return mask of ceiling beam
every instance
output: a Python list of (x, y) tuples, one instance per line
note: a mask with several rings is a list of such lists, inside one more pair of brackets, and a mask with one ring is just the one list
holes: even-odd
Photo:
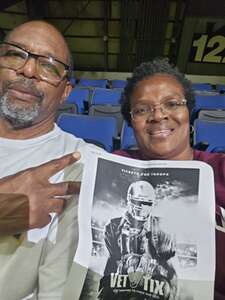
[(48, 15), (48, 1), (44, 0), (26, 0), (26, 4), (27, 8), (28, 16), (29, 19), (43, 19), (47, 17)]
[(21, 2), (21, 0), (3, 0), (5, 1), (0, 1), (0, 11), (1, 11), (9, 7), (10, 6), (11, 6), (19, 2)]

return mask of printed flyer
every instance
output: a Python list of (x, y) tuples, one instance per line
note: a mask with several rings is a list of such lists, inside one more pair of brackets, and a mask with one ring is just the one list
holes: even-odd
[(202, 300), (213, 299), (215, 267), (215, 209), (213, 173), (210, 167), (205, 163), (194, 161), (141, 161), (122, 157), (106, 153), (91, 151), (84, 172), (79, 203), (79, 243), (75, 258), (75, 263), (85, 268), (87, 272), (80, 291), (79, 299), (120, 300), (124, 299), (163, 300)]

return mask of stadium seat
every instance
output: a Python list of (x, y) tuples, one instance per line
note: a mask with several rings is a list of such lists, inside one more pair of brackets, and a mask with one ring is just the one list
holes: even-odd
[(210, 152), (215, 152), (217, 148), (218, 149), (225, 148), (225, 122), (213, 122), (200, 119), (196, 119), (194, 123), (194, 145), (198, 144), (199, 143), (207, 143), (208, 145), (207, 151)]
[(126, 86), (127, 82), (128, 81), (124, 80), (114, 79), (116, 80), (111, 80), (111, 88), (120, 88), (122, 89)]
[(83, 139), (88, 142), (93, 143), (103, 148), (108, 152), (112, 152), (113, 148), (113, 140), (116, 135), (116, 122), (115, 118), (111, 117), (90, 116), (86, 115), (62, 114), (61, 114), (57, 122), (58, 126), (63, 129), (63, 130)]
[(105, 104), (116, 105), (120, 104), (120, 100), (122, 91), (120, 90), (106, 89), (98, 88), (97, 88), (93, 90), (93, 92), (91, 101), (91, 105), (103, 105)]
[(81, 78), (79, 82), (78, 83), (79, 86), (88, 87), (96, 87), (105, 88), (107, 87), (107, 83), (108, 83), (107, 79), (93, 79)]
[(70, 81), (73, 87), (76, 85), (76, 79), (77, 78), (73, 77), (69, 79), (71, 80)]
[(87, 105), (88, 107), (89, 95), (89, 91), (88, 89), (84, 89), (76, 87), (71, 91), (71, 92), (69, 96), (67, 98), (66, 103), (72, 103), (77, 105), (77, 111), (80, 115), (81, 114), (85, 113), (86, 109)]
[(132, 127), (129, 127), (127, 123), (127, 122), (124, 121), (121, 133), (121, 144), (120, 148), (123, 149), (137, 149), (137, 144)]
[(212, 87), (211, 84), (207, 83), (192, 83), (192, 87), (194, 91), (212, 91)]
[(216, 86), (216, 90), (220, 93), (223, 93), (221, 94), (225, 93), (225, 84), (217, 84)]
[(202, 119), (215, 122), (225, 122), (225, 109), (223, 110), (217, 109), (219, 110), (200, 110), (198, 116), (199, 119)]
[(77, 114), (78, 110), (77, 105), (73, 103), (64, 103), (62, 104), (61, 104), (57, 110), (56, 115), (55, 121), (56, 119), (56, 122), (58, 118), (61, 114), (65, 113), (68, 113)]
[(122, 127), (123, 122), (123, 118), (121, 112), (121, 106), (119, 105), (111, 105), (105, 104), (107, 105), (91, 105), (89, 111), (89, 115), (92, 116), (98, 116), (113, 117), (116, 119), (117, 125), (117, 135), (120, 135)]
[(191, 124), (193, 124), (195, 119), (198, 118), (198, 115), (201, 110), (225, 110), (225, 95), (196, 95), (195, 98), (195, 105), (191, 113)]

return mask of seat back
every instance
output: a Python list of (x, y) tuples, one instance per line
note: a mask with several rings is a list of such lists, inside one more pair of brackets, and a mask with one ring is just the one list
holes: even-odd
[(63, 130), (72, 134), (87, 141), (95, 144), (100, 145), (108, 152), (112, 152), (113, 148), (113, 139), (116, 135), (116, 122), (115, 118), (111, 117), (92, 116), (84, 115), (62, 114), (59, 118), (57, 123)]
[(117, 135), (119, 135), (121, 133), (123, 121), (123, 117), (121, 113), (121, 106), (119, 105), (91, 105), (89, 109), (89, 115), (92, 116), (100, 116), (109, 117), (113, 117), (116, 119), (117, 125)]
[(65, 103), (61, 104), (58, 108), (56, 113), (56, 117), (55, 119), (57, 122), (57, 120), (61, 114), (66, 113), (77, 114), (78, 110), (77, 105), (73, 103)]
[(76, 78), (75, 77), (71, 77), (70, 80), (71, 85), (74, 87), (76, 84)]
[(89, 89), (87, 89), (75, 87), (71, 92), (69, 96), (67, 97), (66, 102), (67, 103), (74, 103), (77, 105), (78, 113), (81, 114), (85, 112), (87, 104), (88, 104), (89, 98)]
[(216, 86), (216, 90), (220, 93), (223, 93), (221, 94), (225, 93), (225, 84), (217, 84)]
[(207, 83), (192, 83), (192, 86), (193, 90), (202, 91), (212, 91), (212, 87), (211, 84)]
[(96, 87), (105, 88), (107, 87), (107, 83), (108, 83), (107, 79), (95, 79), (81, 78), (78, 84), (79, 86), (88, 87)]
[(199, 115), (200, 110), (221, 110), (225, 109), (225, 95), (196, 95), (195, 98), (195, 105), (191, 113), (191, 124), (193, 124), (195, 119), (198, 118), (198, 113)]
[(221, 110), (217, 109), (219, 110), (200, 110), (198, 116), (199, 119), (202, 119), (215, 122), (225, 122), (225, 110)]
[(128, 126), (127, 122), (124, 121), (123, 124), (121, 134), (121, 144), (120, 148), (123, 149), (137, 149), (137, 143), (136, 139), (134, 135), (134, 132), (132, 127)]
[(208, 143), (208, 146), (207, 151), (212, 152), (216, 148), (224, 148), (225, 146), (225, 122), (214, 122), (201, 119), (196, 119), (194, 123), (194, 145), (202, 142), (207, 143)]
[(105, 105), (103, 104), (118, 105), (120, 102), (121, 95), (122, 91), (121, 90), (105, 89), (100, 88), (96, 88), (93, 92), (91, 101), (91, 105)]
[(127, 82), (128, 81), (124, 80), (114, 79), (116, 80), (111, 80), (111, 88), (120, 88), (122, 89), (126, 86)]

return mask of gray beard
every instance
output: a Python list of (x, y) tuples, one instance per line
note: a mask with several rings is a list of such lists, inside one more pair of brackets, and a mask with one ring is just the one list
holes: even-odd
[(1, 97), (0, 98), (0, 117), (6, 119), (12, 125), (14, 129), (18, 129), (30, 127), (35, 119), (38, 117), (41, 104), (41, 101), (36, 103), (29, 107), (23, 108), (21, 108), (12, 103), (8, 97), (8, 93), (6, 93)]

